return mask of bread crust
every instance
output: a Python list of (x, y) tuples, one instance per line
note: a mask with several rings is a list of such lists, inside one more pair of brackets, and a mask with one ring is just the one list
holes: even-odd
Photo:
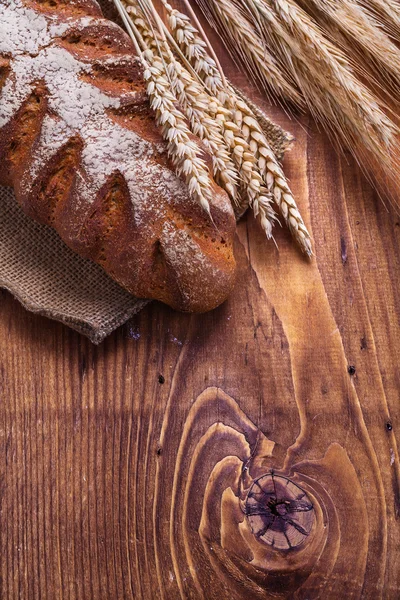
[[(96, 2), (89, 0), (6, 0), (1, 10), (15, 29), (10, 34), (21, 38), (2, 43), (0, 24), (0, 184), (13, 186), (17, 200), (28, 215), (40, 222), (54, 227), (68, 246), (78, 253), (100, 264), (110, 276), (136, 296), (160, 300), (179, 310), (201, 312), (209, 310), (223, 302), (233, 287), (235, 268), (233, 246), (235, 219), (229, 199), (222, 189), (212, 182), (211, 219), (189, 195), (187, 187), (176, 175), (147, 99), (142, 69), (129, 38), (117, 25), (103, 18)], [(20, 31), (28, 23), (39, 30), (41, 34)], [(88, 103), (77, 104), (76, 96), (89, 96)], [(83, 118), (85, 111), (90, 110), (89, 118)], [(47, 29), (40, 30), (44, 22)]]

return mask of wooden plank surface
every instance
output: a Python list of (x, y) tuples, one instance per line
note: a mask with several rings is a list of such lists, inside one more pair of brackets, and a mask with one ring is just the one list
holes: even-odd
[[(272, 116), (296, 135), (297, 143), (284, 166), (315, 242), (315, 258), (309, 263), (298, 254), (285, 230), (277, 230), (278, 249), (266, 241), (250, 215), (240, 223), (236, 243), (238, 279), (234, 293), (221, 308), (202, 316), (182, 315), (154, 302), (98, 348), (61, 325), (27, 313), (6, 292), (0, 292), (0, 600), (231, 599), (398, 598), (400, 594), (399, 459), (397, 442), (399, 438), (400, 283), (399, 279), (400, 221), (394, 211), (387, 212), (350, 158), (341, 159), (307, 118), (291, 122), (276, 108), (268, 109)], [(284, 525), (291, 548), (277, 549), (262, 529), (268, 510)], [(271, 480), (272, 471), (285, 504), (279, 510), (254, 491), (253, 481), (262, 487)], [(312, 527), (305, 535), (285, 527), (307, 499), (313, 508), (302, 516)], [(243, 80), (220, 52), (231, 76), (262, 104), (263, 98)], [(289, 497), (297, 485), (305, 495), (303, 499)], [(297, 547), (296, 535), (304, 540)]]

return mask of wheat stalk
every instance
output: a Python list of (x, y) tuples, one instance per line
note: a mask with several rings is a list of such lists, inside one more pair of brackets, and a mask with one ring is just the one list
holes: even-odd
[(398, 48), (380, 26), (376, 18), (355, 0), (300, 0), (303, 6), (321, 23), (338, 45), (346, 50), (346, 55), (355, 57), (353, 63), (363, 77), (372, 77), (372, 85), (374, 85), (374, 80), (378, 80), (390, 96), (392, 91), (398, 92), (400, 88), (400, 54)]
[(394, 0), (358, 0), (359, 4), (364, 7), (365, 10), (378, 21), (387, 33), (396, 40), (400, 42), (400, 4)]
[(226, 85), (223, 81), (221, 74), (214, 59), (209, 54), (207, 50), (207, 44), (200, 35), (198, 31), (192, 24), (188, 16), (173, 8), (166, 0), (162, 0), (164, 6), (167, 12), (167, 19), (173, 35), (183, 52), (203, 81), (206, 87), (212, 95), (218, 98), (223, 105), (227, 100)]
[[(399, 157), (397, 146), (398, 128), (387, 115), (387, 109), (377, 95), (362, 82), (366, 79), (375, 86), (378, 76), (382, 82), (381, 87), (389, 94), (395, 85), (400, 89), (400, 53), (390, 38), (399, 39), (400, 25), (400, 8), (395, 0), (196, 0), (208, 20), (219, 32), (232, 56), (246, 66), (251, 76), (278, 99), (296, 104), (302, 110), (306, 105), (317, 121), (323, 124), (334, 140), (350, 149), (363, 169), (377, 170), (389, 180), (388, 186), (395, 180)], [(145, 71), (152, 105), (161, 108), (157, 116), (166, 137), (174, 137), (165, 129), (172, 127), (168, 113), (173, 108), (179, 112), (181, 122), (185, 124), (183, 114), (172, 104), (176, 97), (184, 111), (193, 132), (202, 138), (213, 159), (213, 170), (216, 177), (222, 175), (222, 182), (232, 194), (235, 167), (239, 174), (242, 191), (270, 237), (275, 217), (271, 204), (273, 198), (293, 234), (305, 252), (311, 253), (310, 239), (273, 149), (274, 126), (260, 110), (227, 82), (216, 56), (187, 0), (183, 0), (196, 26), (184, 15), (170, 6), (167, 0), (161, 0), (167, 11), (170, 31), (161, 20), (151, 0), (123, 0), (124, 4), (139, 7), (143, 18), (130, 32), (147, 66)], [(198, 171), (192, 182), (198, 177), (206, 188), (207, 177)], [(114, 0), (126, 22), (121, 0)], [(171, 104), (166, 107), (160, 98), (164, 93)], [(205, 171), (205, 162), (196, 162)], [(361, 64), (367, 57), (368, 66)], [(184, 162), (188, 170), (190, 160)]]
[[(244, 100), (240, 98), (233, 88), (224, 84), (214, 61), (207, 53), (206, 45), (201, 39), (196, 29), (190, 22), (187, 16), (172, 8), (168, 3), (163, 2), (167, 11), (169, 24), (174, 35), (186, 56), (194, 62), (194, 67), (210, 89), (212, 89), (218, 99), (225, 102), (225, 107), (232, 111), (233, 121), (227, 120), (226, 114), (214, 115), (223, 123), (225, 139), (230, 144), (234, 159), (247, 189), (248, 200), (256, 216), (260, 215), (260, 219), (267, 235), (271, 237), (272, 227), (275, 216), (270, 203), (274, 199), (292, 234), (302, 250), (310, 256), (312, 252), (309, 234), (299, 212), (287, 182), (264, 132), (254, 112)], [(270, 121), (261, 113), (264, 125), (270, 132), (273, 128)]]
[[(169, 80), (172, 92), (170, 102), (174, 96), (183, 108), (193, 132), (203, 140), (213, 159), (213, 167), (223, 185), (237, 202), (235, 188), (237, 171), (240, 179), (241, 195), (252, 208), (268, 238), (272, 237), (272, 227), (277, 218), (271, 204), (275, 201), (291, 232), (305, 254), (311, 255), (310, 237), (299, 213), (287, 182), (264, 132), (253, 111), (226, 81), (216, 61), (209, 55), (207, 42), (201, 39), (197, 29), (192, 26), (188, 17), (176, 11), (165, 1), (170, 26), (176, 40), (189, 62), (189, 68), (179, 62), (172, 53), (162, 25), (158, 21), (159, 17), (154, 12), (151, 0), (122, 0), (126, 10), (124, 14), (130, 18), (136, 37), (146, 51), (146, 61), (151, 57), (156, 63), (153, 69), (147, 68), (145, 72), (148, 78), (152, 73), (163, 79), (162, 87), (149, 86), (150, 93), (165, 91), (165, 79)], [(261, 113), (265, 129), (270, 133), (274, 131), (272, 123)], [(168, 119), (160, 116), (159, 123), (170, 124)], [(199, 81), (189, 71), (191, 64)], [(161, 101), (157, 97), (157, 107)]]
[[(178, 66), (167, 47), (166, 40), (156, 40), (143, 18), (145, 14), (139, 13), (134, 1), (130, 0), (124, 0), (124, 4), (130, 4), (130, 11), (137, 23), (134, 23), (144, 44), (153, 48), (157, 47), (165, 66), (165, 72), (169, 76), (172, 89), (180, 96), (180, 100), (186, 105), (188, 112), (188, 117), (195, 129), (199, 129), (200, 125), (195, 115), (196, 107), (193, 96), (196, 95), (196, 102), (199, 98), (193, 91), (195, 87), (194, 80), (188, 77), (190, 88), (190, 97), (188, 97), (188, 86), (182, 81), (183, 68)], [(234, 163), (240, 167), (239, 171), (241, 180), (246, 183), (245, 191), (248, 197), (250, 205), (254, 208), (255, 214), (260, 216), (260, 222), (268, 237), (272, 236), (272, 225), (274, 218), (274, 213), (270, 205), (271, 199), (270, 194), (264, 194), (259, 182), (261, 178), (252, 164), (256, 161), (253, 156), (250, 163), (250, 155), (247, 160), (238, 160), (237, 143), (235, 143)], [(212, 112), (217, 124), (223, 130), (223, 141), (231, 147), (233, 138), (231, 129), (224, 125), (230, 122), (225, 119), (230, 113), (222, 107), (219, 101), (215, 98), (208, 108)], [(201, 112), (205, 119), (205, 105), (201, 105)], [(235, 200), (237, 194), (232, 189)]]
[(251, 23), (231, 0), (196, 0), (211, 24), (217, 27), (224, 40), (228, 50), (234, 58), (239, 58), (246, 66), (249, 73), (256, 82), (262, 85), (265, 91), (269, 91), (274, 98), (283, 101), (288, 100), (300, 106), (303, 104), (303, 100), (297, 90), (292, 75), (283, 72), (276, 60), (260, 39), (255, 33)]
[(211, 184), (206, 164), (200, 157), (200, 151), (197, 145), (191, 138), (190, 131), (187, 126), (183, 115), (176, 107), (176, 101), (169, 89), (169, 83), (162, 60), (154, 55), (152, 50), (148, 48), (139, 31), (126, 11), (120, 0), (114, 0), (117, 8), (135, 46), (144, 68), (144, 77), (151, 108), (155, 111), (156, 121), (161, 129), (162, 134), (168, 145), (168, 153), (178, 174), (184, 177), (190, 193), (210, 216)]
[[(238, 138), (238, 133), (235, 129), (236, 136), (232, 136), (232, 123), (226, 118), (230, 116), (230, 111), (226, 110), (217, 98), (209, 97), (185, 68), (177, 62), (169, 50), (165, 39), (157, 39), (146, 24), (138, 10), (134, 5), (134, 0), (123, 0), (131, 5), (129, 12), (135, 17), (135, 22), (146, 44), (155, 50), (157, 48), (164, 62), (174, 95), (186, 110), (186, 115), (192, 126), (192, 131), (207, 142), (211, 142), (208, 149), (212, 152), (215, 148), (212, 142), (217, 139), (221, 141), (218, 157), (219, 161), (223, 151), (229, 166), (229, 172), (226, 167), (220, 174), (224, 184), (231, 192), (233, 199), (237, 202), (236, 187), (236, 171), (225, 151), (226, 144), (231, 148), (235, 163), (238, 168), (242, 186), (242, 192), (247, 196), (249, 204), (254, 210), (255, 216), (259, 216), (261, 224), (269, 239), (272, 235), (272, 226), (275, 218), (275, 214), (271, 206), (271, 196), (260, 184), (261, 178), (255, 165), (255, 158), (247, 152), (247, 145), (242, 139), (239, 149)], [(210, 112), (215, 119), (209, 118)]]
[(202, 87), (183, 65), (178, 62), (172, 54), (165, 39), (160, 39), (156, 32), (151, 30), (138, 7), (133, 5), (132, 0), (125, 0), (125, 4), (129, 4), (127, 11), (141, 34), (148, 47), (157, 53), (157, 48), (162, 56), (171, 86), (172, 92), (182, 107), (191, 127), (191, 131), (202, 140), (211, 157), (214, 175), (219, 184), (228, 192), (234, 201), (236, 202), (238, 174), (229, 154), (218, 123), (210, 117), (209, 106), (213, 99), (208, 96)]
[(311, 257), (312, 252), (310, 235), (299, 212), (289, 186), (281, 168), (278, 163), (274, 154), (257, 120), (255, 119), (254, 114), (246, 103), (240, 100), (236, 100), (235, 106), (234, 119), (242, 134), (247, 141), (250, 149), (257, 160), (258, 166), (269, 193), (272, 193), (274, 199), (294, 238), (304, 253)]
[(379, 107), (378, 99), (357, 78), (343, 52), (328, 40), (303, 10), (298, 7), (293, 0), (250, 0), (256, 7), (261, 17), (265, 19), (267, 26), (263, 30), (269, 42), (274, 43), (277, 52), (284, 56), (288, 55), (299, 68), (298, 85), (302, 89), (304, 81), (315, 90), (314, 95), (307, 100), (310, 108), (321, 103), (321, 112), (327, 110), (323, 103), (324, 95), (328, 94), (329, 101), (336, 112), (330, 115), (331, 121), (350, 122), (357, 131), (357, 135), (371, 150), (380, 154), (380, 158), (385, 158), (388, 147), (395, 137), (396, 127)]
[(278, 162), (280, 162), (284, 156), (286, 152), (290, 150), (294, 141), (293, 135), (286, 131), (283, 136), (281, 127), (275, 124), (264, 112), (260, 107), (256, 104), (245, 94), (239, 89), (231, 84), (231, 86), (237, 97), (243, 101), (251, 110), (268, 142), (272, 149)]
[[(322, 123), (334, 139), (350, 149), (364, 170), (376, 171), (378, 164), (390, 181), (396, 180), (395, 164), (397, 128), (381, 109), (377, 98), (354, 74), (348, 61), (342, 52), (327, 39), (304, 11), (297, 6), (293, 0), (236, 0), (249, 19), (253, 20), (253, 35), (262, 43), (267, 44), (278, 60), (292, 72), (313, 116)], [(213, 6), (220, 0), (206, 0)], [(205, 0), (198, 0), (202, 4)]]

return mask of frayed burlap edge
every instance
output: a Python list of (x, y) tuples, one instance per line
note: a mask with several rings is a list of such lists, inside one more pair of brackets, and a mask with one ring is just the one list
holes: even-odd
[(149, 300), (137, 300), (134, 305), (130, 307), (124, 312), (113, 316), (109, 321), (107, 320), (97, 329), (89, 324), (82, 321), (78, 318), (36, 305), (34, 301), (28, 297), (23, 297), (18, 289), (13, 289), (13, 286), (6, 284), (0, 280), (0, 288), (1, 288), (11, 293), (25, 309), (32, 313), (60, 322), (79, 333), (87, 337), (93, 344), (98, 345), (107, 337), (136, 314), (150, 302)]
[(25, 215), (16, 201), (12, 189), (0, 187), (0, 287), (8, 290), (28, 310), (61, 322), (87, 336), (93, 343), (98, 343), (142, 308), (149, 301), (135, 298), (112, 280), (98, 265), (77, 255), (68, 248), (53, 229), (37, 223)]

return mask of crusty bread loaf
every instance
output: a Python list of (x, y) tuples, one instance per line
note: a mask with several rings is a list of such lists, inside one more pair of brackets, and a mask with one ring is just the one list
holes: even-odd
[(0, 185), (13, 185), (18, 202), (32, 218), (52, 226), (72, 249), (102, 265), (108, 274), (136, 296), (159, 299), (177, 309), (188, 311), (206, 311), (218, 305), (226, 298), (233, 284), (235, 265), (232, 248), (235, 220), (228, 196), (213, 183), (212, 221), (190, 196), (186, 184), (176, 176), (147, 100), (140, 62), (135, 56), (130, 39), (117, 25), (103, 18), (98, 4), (93, 0), (0, 0)]

